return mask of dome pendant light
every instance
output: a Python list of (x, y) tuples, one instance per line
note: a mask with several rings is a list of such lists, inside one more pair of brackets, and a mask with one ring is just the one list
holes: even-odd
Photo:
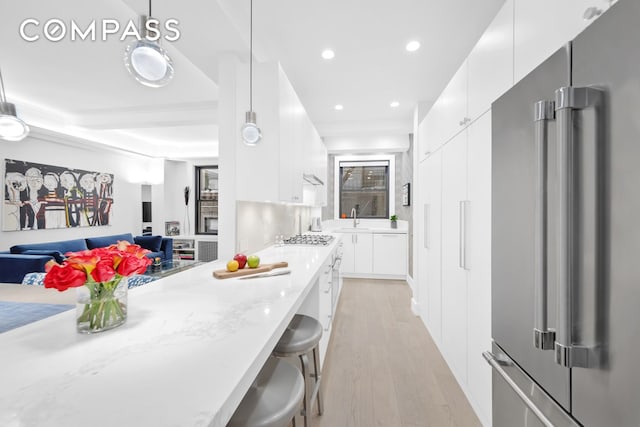
[(7, 102), (1, 70), (0, 72), (0, 138), (9, 141), (19, 141), (25, 138), (29, 132), (29, 128), (26, 123), (17, 117), (15, 104)]
[[(162, 87), (169, 83), (174, 74), (173, 63), (167, 52), (160, 45), (159, 33), (155, 23), (149, 22), (152, 17), (151, 12), (151, 0), (149, 0), (149, 16), (141, 15), (139, 18), (139, 30), (141, 39), (134, 42), (127, 46), (124, 56), (125, 65), (127, 69), (137, 81), (144, 85), (151, 87)], [(157, 40), (153, 40), (150, 29), (152, 26), (156, 33)]]
[(252, 65), (253, 61), (252, 44), (253, 1), (254, 0), (250, 0), (250, 76), (249, 80), (250, 96), (250, 108), (248, 112), (246, 112), (245, 123), (241, 129), (242, 138), (245, 143), (250, 146), (254, 146), (262, 139), (262, 134), (260, 129), (256, 123), (256, 114), (252, 109), (252, 102), (253, 98), (252, 91)]

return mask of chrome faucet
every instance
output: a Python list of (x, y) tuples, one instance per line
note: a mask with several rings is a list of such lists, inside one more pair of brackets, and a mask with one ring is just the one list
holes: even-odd
[(356, 209), (357, 208), (353, 207), (350, 215), (353, 219), (353, 227), (356, 228), (357, 226), (357, 218)]

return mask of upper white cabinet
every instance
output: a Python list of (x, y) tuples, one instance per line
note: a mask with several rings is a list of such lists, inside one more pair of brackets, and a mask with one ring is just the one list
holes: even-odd
[(491, 103), (513, 85), (513, 32), (514, 0), (507, 0), (494, 19), (443, 91), (419, 127), (418, 144), (421, 159), (436, 150), (463, 130), (490, 108)]
[(418, 125), (415, 130), (417, 143), (417, 149), (418, 161), (422, 161), (433, 152), (429, 144), (429, 140), (427, 137), (427, 121), (425, 117)]
[(491, 103), (510, 88), (513, 84), (513, 22), (514, 0), (507, 0), (501, 9), (468, 56), (468, 116), (474, 120), (491, 108)]
[(433, 152), (457, 133), (464, 129), (467, 124), (470, 120), (467, 115), (467, 62), (465, 61), (450, 81), (425, 118), (426, 122), (426, 145), (424, 150)]
[(304, 174), (315, 175), (326, 183), (327, 158), (326, 149), (318, 133), (309, 118), (293, 87), (279, 64), (278, 62), (257, 64), (255, 69), (254, 86), (254, 103), (253, 108), (257, 115), (258, 125), (262, 129), (263, 139), (255, 146), (251, 147), (238, 143), (236, 155), (244, 160), (237, 163), (239, 176), (253, 177), (251, 185), (237, 186), (238, 200), (259, 201), (279, 201), (312, 205), (326, 204), (326, 186), (313, 186), (308, 192), (311, 196), (305, 198)]
[(278, 169), (279, 173), (279, 196), (277, 200), (302, 203), (303, 199), (303, 182), (304, 158), (303, 147), (312, 148), (312, 142), (305, 122), (306, 114), (293, 88), (282, 69), (278, 66), (278, 91), (280, 102), (279, 108), (280, 144), (279, 154), (280, 158)]
[(590, 7), (604, 12), (609, 6), (609, 0), (515, 0), (515, 32), (514, 36), (515, 46), (515, 83), (520, 80), (568, 41), (572, 39), (597, 18), (597, 13), (590, 19), (585, 19), (585, 13)]

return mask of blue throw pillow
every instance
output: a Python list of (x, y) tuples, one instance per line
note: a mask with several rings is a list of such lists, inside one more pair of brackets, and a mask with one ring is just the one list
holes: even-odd
[(37, 250), (33, 249), (34, 250), (26, 250), (22, 252), (22, 254), (27, 255), (48, 255), (53, 257), (57, 263), (61, 263), (64, 261), (65, 257), (60, 251), (54, 250), (41, 249)]
[(140, 246), (145, 249), (147, 249), (153, 252), (159, 252), (161, 247), (162, 241), (162, 236), (159, 235), (155, 236), (136, 236), (134, 239), (134, 243)]
[(130, 243), (134, 243), (131, 233), (126, 233), (124, 234), (107, 236), (86, 238), (86, 241), (88, 248), (91, 249), (106, 247), (115, 244), (119, 241), (127, 241)]

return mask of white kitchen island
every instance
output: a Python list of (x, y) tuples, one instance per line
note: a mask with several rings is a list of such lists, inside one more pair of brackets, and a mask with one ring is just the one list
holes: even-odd
[(226, 260), (207, 263), (129, 291), (128, 318), (124, 326), (94, 335), (79, 335), (75, 328), (75, 309), (0, 334), (0, 425), (4, 427), (37, 427), (123, 426), (150, 427), (225, 426), (294, 314), (299, 310), (316, 284), (323, 265), (337, 248), (339, 237), (326, 247), (287, 246), (269, 248), (259, 252), (261, 263), (287, 261), (293, 274), (249, 280), (228, 279), (218, 280), (212, 277), (213, 270), (225, 268)]

